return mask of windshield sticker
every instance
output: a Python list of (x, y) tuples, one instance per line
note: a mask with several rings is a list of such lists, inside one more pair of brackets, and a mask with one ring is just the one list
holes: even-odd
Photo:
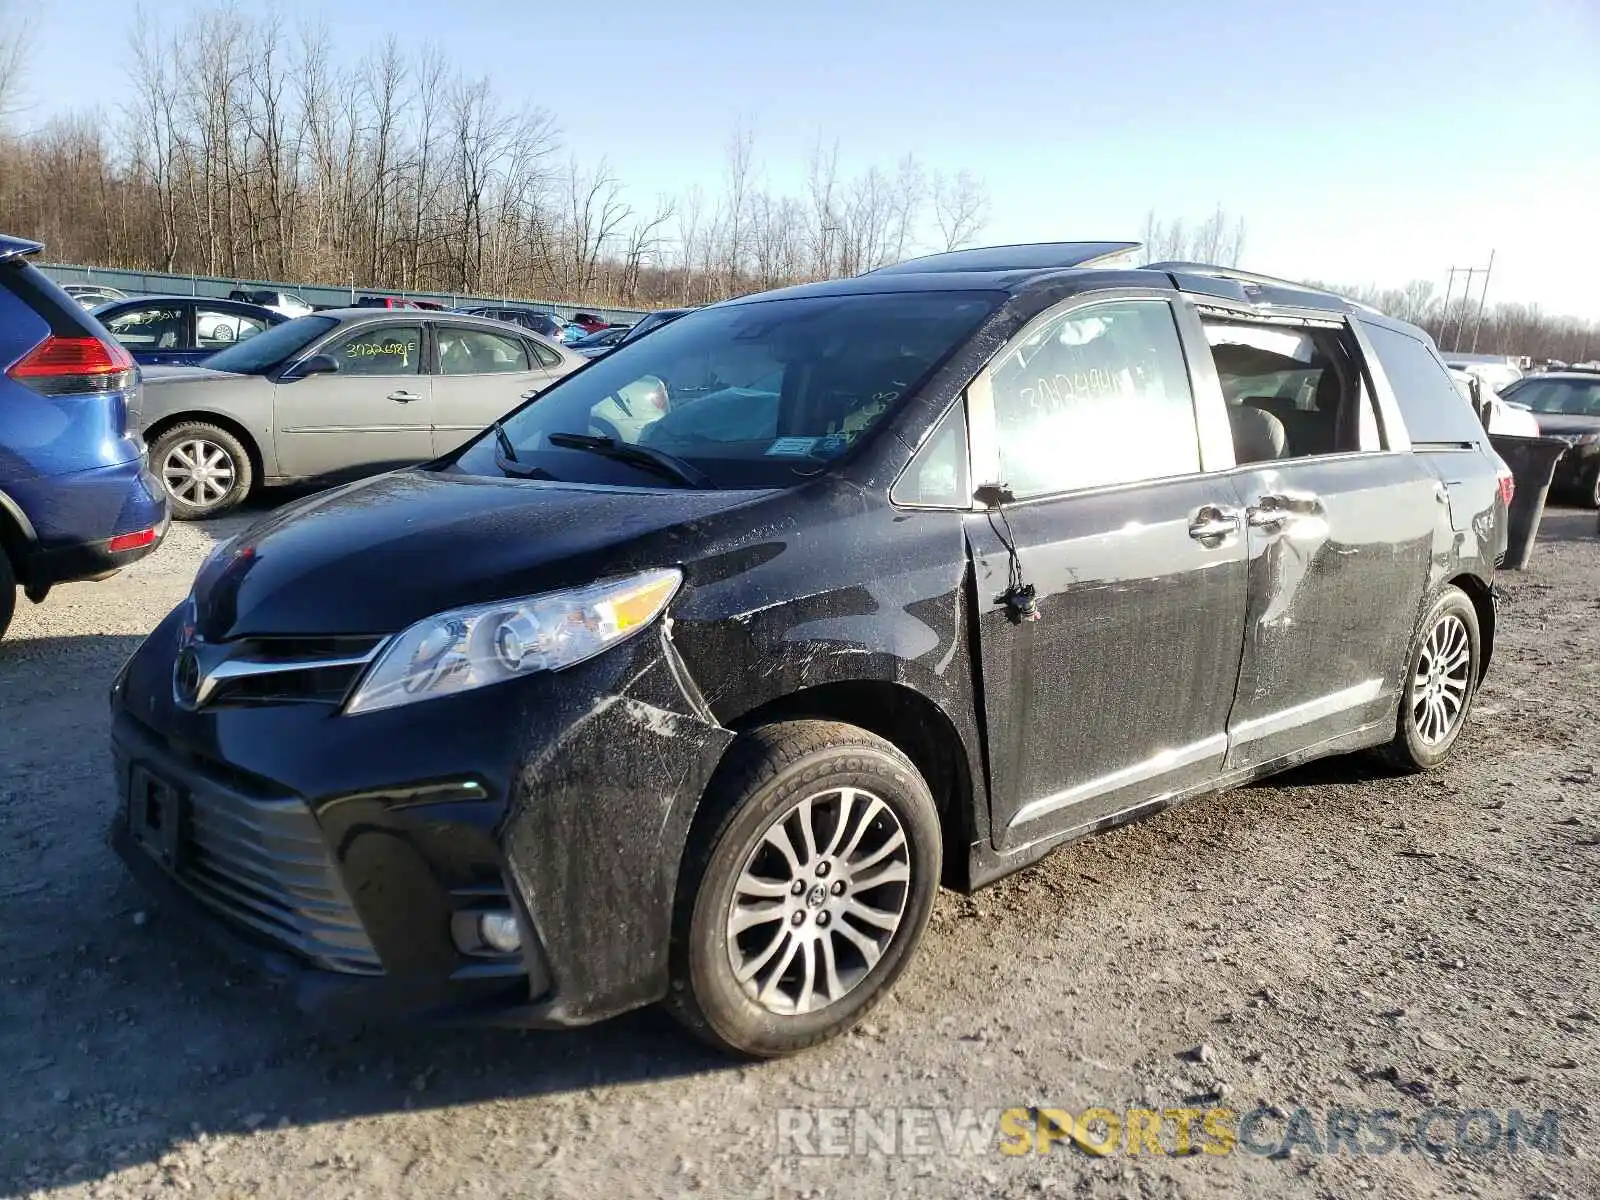
[(811, 453), (817, 457), (834, 457), (844, 452), (849, 446), (851, 438), (844, 433), (832, 433), (818, 440)]
[(815, 446), (819, 439), (815, 437), (783, 437), (775, 440), (765, 452), (767, 456), (802, 457), (811, 455)]

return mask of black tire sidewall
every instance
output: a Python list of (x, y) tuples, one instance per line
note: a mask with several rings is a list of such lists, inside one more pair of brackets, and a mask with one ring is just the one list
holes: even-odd
[[(699, 875), (684, 940), (685, 954), (675, 986), (687, 987), (692, 1003), (691, 1022), (702, 1036), (733, 1051), (755, 1057), (775, 1057), (825, 1041), (851, 1027), (881, 1000), (908, 964), (931, 915), (941, 867), (941, 843), (936, 806), (921, 776), (897, 751), (863, 731), (860, 744), (830, 746), (803, 756), (739, 801), (717, 833)], [(756, 843), (774, 816), (808, 795), (844, 786), (861, 788), (880, 798), (894, 810), (907, 836), (911, 881), (901, 925), (890, 945), (865, 979), (838, 1001), (814, 1013), (792, 1016), (770, 1013), (748, 998), (734, 976), (726, 945), (726, 919), (736, 881)]]
[(0, 637), (4, 636), (14, 615), (16, 604), (18, 584), (6, 550), (0, 545)]
[[(1481, 666), (1481, 634), (1476, 610), (1468, 596), (1458, 588), (1450, 585), (1437, 596), (1419, 627), (1408, 655), (1402, 687), (1398, 728), (1395, 748), (1413, 766), (1422, 770), (1430, 770), (1441, 765), (1448, 759), (1467, 726), (1476, 697)], [(1454, 614), (1462, 620), (1468, 634), (1470, 655), (1467, 692), (1462, 713), (1446, 740), (1435, 746), (1425, 745), (1417, 729), (1411, 704), (1411, 686), (1427, 639), (1434, 627), (1448, 614)]]
[[(216, 426), (201, 422), (184, 422), (163, 432), (152, 445), (150, 455), (152, 467), (166, 494), (172, 516), (181, 521), (200, 520), (222, 515), (236, 507), (249, 495), (253, 482), (253, 463), (245, 446), (231, 433)], [(197, 507), (172, 494), (166, 483), (165, 468), (166, 459), (172, 447), (181, 442), (193, 440), (211, 442), (227, 453), (234, 462), (235, 474), (233, 487), (221, 500), (211, 506)]]

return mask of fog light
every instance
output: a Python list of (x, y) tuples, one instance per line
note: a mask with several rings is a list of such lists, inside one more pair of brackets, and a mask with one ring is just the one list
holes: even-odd
[(496, 952), (510, 954), (518, 952), (521, 947), (520, 929), (513, 913), (508, 911), (485, 912), (478, 920), (478, 933), (484, 945)]

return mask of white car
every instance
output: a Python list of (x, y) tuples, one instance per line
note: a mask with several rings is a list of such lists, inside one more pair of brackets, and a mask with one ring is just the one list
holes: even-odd
[(1503, 400), (1489, 384), (1481, 372), (1450, 368), (1449, 373), (1459, 392), (1480, 414), (1486, 405), (1489, 418), (1486, 426), (1489, 433), (1497, 435), (1539, 437), (1541, 433), (1537, 420), (1527, 406)]
[(240, 289), (230, 292), (228, 298), (258, 305), (279, 313), (291, 319), (314, 312), (313, 306), (302, 297), (294, 293), (267, 289), (261, 290)]

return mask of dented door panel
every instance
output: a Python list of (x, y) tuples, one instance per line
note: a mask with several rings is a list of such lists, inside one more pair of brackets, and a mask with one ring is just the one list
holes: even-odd
[(1447, 521), (1439, 482), (1408, 453), (1374, 453), (1283, 461), (1233, 472), (1231, 479), (1246, 515), (1249, 593), (1245, 640), (1237, 693), (1228, 722), (1228, 767), (1233, 770), (1265, 763), (1391, 715), (1401, 686), (1406, 651), (1427, 582), (1436, 526)]

